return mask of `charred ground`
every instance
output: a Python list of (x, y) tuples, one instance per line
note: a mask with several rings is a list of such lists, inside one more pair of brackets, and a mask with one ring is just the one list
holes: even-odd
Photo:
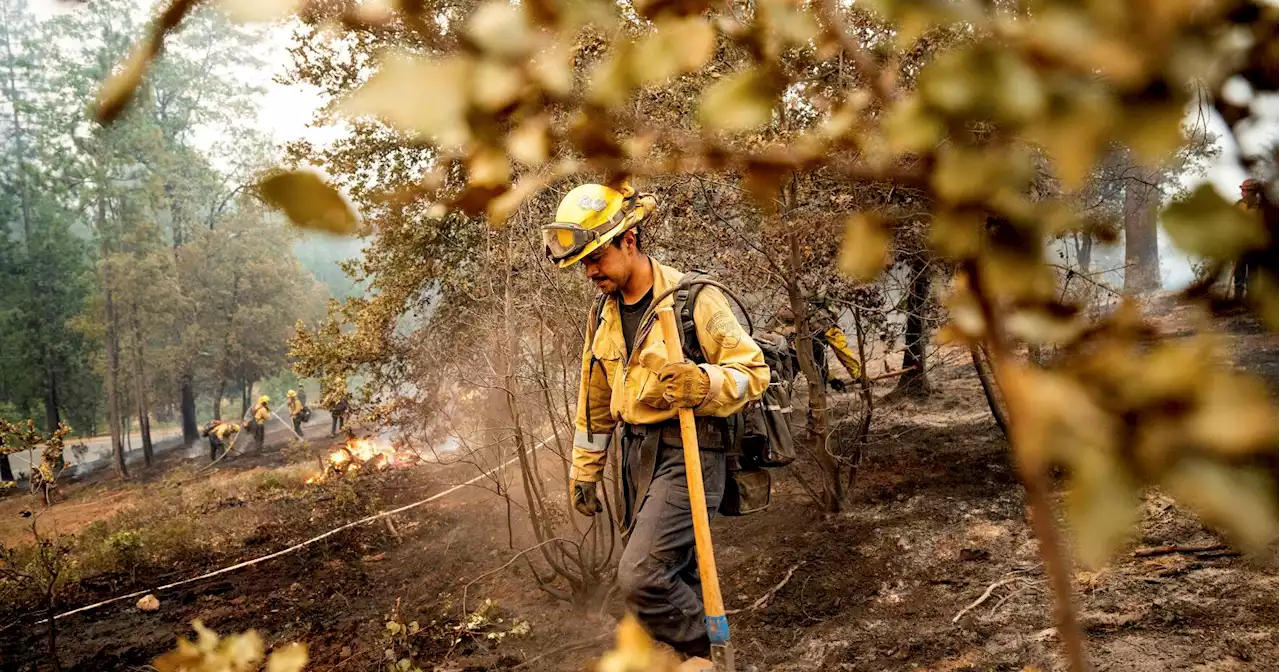
[[(1028, 665), (1061, 670), (1051, 602), (1006, 441), (991, 419), (966, 358), (958, 356), (934, 371), (939, 392), (922, 401), (904, 400), (881, 407), (857, 477), (851, 513), (822, 516), (788, 475), (777, 478), (774, 505), (763, 514), (714, 522), (721, 577), (744, 670), (1019, 670)], [(516, 553), (531, 542), (518, 530), (511, 536), (506, 515), (484, 480), (418, 510), (344, 532), (284, 557), (157, 594), (161, 609), (143, 613), (129, 600), (58, 621), (58, 655), (63, 669), (141, 670), (198, 619), (221, 633), (256, 628), (269, 644), (295, 640), (309, 644), (315, 670), (383, 670), (387, 651), (411, 657), (426, 670), (580, 669), (604, 649), (622, 605), (612, 597), (602, 610), (581, 611), (541, 593)], [(75, 571), (59, 597), (60, 611), (192, 576), (284, 548), (353, 519), (418, 500), (478, 474), (475, 465), (429, 465), (316, 484), (306, 483), (316, 466), (277, 442), (268, 455), (234, 459), (210, 476), (175, 458), (164, 473), (124, 486), (101, 482), (73, 483), (49, 515), (63, 509), (57, 532), (74, 547)], [(1131, 546), (1100, 571), (1076, 570), (1074, 586), (1093, 664), (1100, 670), (1263, 670), (1277, 666), (1277, 569), (1275, 560), (1217, 551), (1133, 557), (1134, 547), (1222, 544), (1222, 540), (1160, 492), (1145, 495), (1143, 521)], [(19, 670), (50, 669), (38, 605), (28, 600), (4, 605), (0, 668)], [(1240, 319), (1226, 322), (1236, 364), (1275, 382), (1275, 337)], [(16, 513), (34, 503), (13, 496), (1, 504), (5, 544), (19, 543), (24, 533)], [(416, 635), (396, 635), (387, 622), (418, 623)], [(138, 535), (137, 549), (120, 554), (122, 532)]]

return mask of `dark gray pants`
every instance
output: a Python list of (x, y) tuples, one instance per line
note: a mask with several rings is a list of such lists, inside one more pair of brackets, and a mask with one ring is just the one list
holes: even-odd
[[(672, 446), (659, 441), (651, 480), (634, 511), (633, 523), (621, 557), (618, 580), (625, 602), (655, 638), (688, 655), (706, 655), (709, 645), (695, 551), (695, 542), (683, 452), (680, 446)], [(724, 494), (727, 473), (724, 453), (700, 451), (708, 514), (713, 516)], [(636, 469), (647, 461), (640, 458), (642, 440), (624, 436), (622, 448), (626, 453), (624, 477), (635, 483), (645, 476)]]

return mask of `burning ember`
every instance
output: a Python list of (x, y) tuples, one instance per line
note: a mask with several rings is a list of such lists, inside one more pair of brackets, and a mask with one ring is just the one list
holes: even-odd
[(373, 440), (354, 437), (332, 452), (322, 463), (322, 473), (307, 480), (308, 484), (321, 481), (330, 475), (339, 475), (362, 470), (381, 470), (406, 466), (417, 460), (417, 456), (410, 453), (402, 453), (390, 446), (380, 444)]

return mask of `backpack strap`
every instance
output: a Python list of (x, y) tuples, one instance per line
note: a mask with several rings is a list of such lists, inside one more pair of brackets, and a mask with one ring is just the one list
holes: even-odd
[[(603, 318), (603, 314), (608, 296), (600, 293), (593, 303), (589, 317), (589, 322), (586, 340), (588, 349), (591, 353), (588, 368), (586, 385), (590, 386), (590, 379), (594, 372), (595, 367), (599, 364), (599, 360), (594, 356), (594, 350), (592, 344), (599, 325)], [(594, 434), (591, 421), (590, 393), (586, 397), (585, 415), (586, 421), (586, 431), (589, 436)]]
[(697, 335), (694, 313), (698, 296), (710, 278), (705, 272), (695, 269), (682, 276), (676, 287), (673, 298), (673, 306), (681, 331), (682, 350), (686, 359), (695, 363), (706, 363)]

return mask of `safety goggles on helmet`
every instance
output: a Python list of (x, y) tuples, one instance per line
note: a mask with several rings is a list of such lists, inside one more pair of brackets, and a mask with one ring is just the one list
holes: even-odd
[(605, 224), (588, 230), (577, 224), (565, 222), (555, 222), (541, 227), (542, 234), (547, 256), (552, 260), (558, 262), (578, 254), (590, 244), (613, 231), (625, 218), (631, 208), (624, 207)]

